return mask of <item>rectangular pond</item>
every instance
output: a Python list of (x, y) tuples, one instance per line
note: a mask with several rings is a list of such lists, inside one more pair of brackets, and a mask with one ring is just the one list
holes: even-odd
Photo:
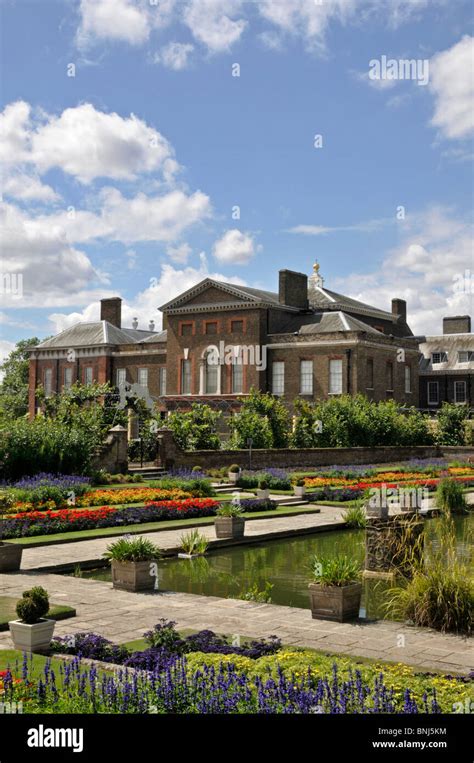
[[(268, 581), (273, 586), (271, 593), (272, 603), (276, 604), (309, 609), (308, 582), (310, 578), (310, 563), (314, 554), (332, 556), (341, 553), (356, 559), (363, 569), (365, 552), (365, 530), (341, 530), (268, 541), (256, 544), (233, 546), (211, 551), (205, 556), (192, 559), (165, 558), (158, 562), (159, 590), (173, 591), (208, 596), (238, 598), (255, 586), (261, 592)], [(385, 592), (391, 584), (384, 580), (369, 579), (365, 580), (360, 616), (372, 619), (383, 618), (385, 614), (382, 604)], [(473, 516), (456, 520), (457, 554), (463, 556), (470, 553), (466, 536), (466, 528), (473, 525)], [(81, 577), (107, 581), (111, 581), (110, 567), (79, 572)], [(426, 549), (433, 548), (431, 528), (432, 520), (428, 520), (426, 530)]]

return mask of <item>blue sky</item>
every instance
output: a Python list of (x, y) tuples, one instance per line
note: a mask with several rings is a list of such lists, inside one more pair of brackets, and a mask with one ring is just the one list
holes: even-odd
[[(391, 297), (407, 298), (410, 324), (416, 332), (439, 333), (442, 315), (472, 312), (474, 265), (472, 250), (473, 16), (470, 1), (454, 0), (280, 0), (253, 2), (230, 0), (0, 0), (2, 20), (3, 243), (0, 350), (5, 355), (19, 338), (49, 335), (77, 321), (97, 319), (99, 298), (119, 294), (124, 298), (124, 323), (130, 326), (133, 315), (145, 329), (158, 306), (207, 275), (275, 290), (279, 267), (308, 272), (317, 258), (326, 286), (389, 310)], [(384, 57), (398, 62), (412, 59), (429, 68), (425, 85), (399, 71), (398, 79), (370, 78), (371, 61)], [(321, 135), (322, 146), (314, 147), (315, 135)]]

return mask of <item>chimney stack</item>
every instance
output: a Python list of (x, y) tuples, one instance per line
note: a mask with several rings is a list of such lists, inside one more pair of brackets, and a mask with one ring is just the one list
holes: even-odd
[(471, 333), (471, 317), (468, 315), (462, 315), (464, 316), (443, 317), (443, 334)]
[(302, 309), (308, 309), (308, 279), (306, 274), (292, 271), (284, 269), (279, 271), (279, 303), (285, 305)]
[(397, 298), (392, 299), (392, 314), (395, 316), (400, 317), (402, 322), (406, 323), (407, 319), (407, 304), (405, 300)]
[(101, 307), (100, 314), (100, 320), (104, 320), (121, 329), (121, 310), (122, 300), (118, 297), (103, 299), (100, 302)]

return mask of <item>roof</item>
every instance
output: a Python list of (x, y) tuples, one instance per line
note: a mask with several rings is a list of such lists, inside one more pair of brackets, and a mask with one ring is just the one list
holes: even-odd
[(315, 307), (319, 307), (331, 310), (345, 310), (353, 312), (364, 313), (374, 317), (394, 322), (394, 316), (391, 312), (385, 311), (354, 299), (325, 288), (317, 286), (313, 286), (310, 292), (310, 304)]
[(32, 349), (46, 349), (109, 345), (133, 344), (153, 337), (160, 336), (161, 332), (138, 330), (140, 329), (119, 328), (106, 321), (102, 320), (97, 322), (79, 323), (42, 342)]
[(382, 332), (367, 324), (342, 311), (332, 312), (319, 312), (308, 315), (296, 316), (291, 317), (279, 333), (290, 333), (302, 335), (312, 334), (331, 333), (344, 331), (361, 332), (361, 331), (381, 336)]
[[(458, 363), (458, 351), (469, 351), (474, 353), (474, 333), (461, 333), (459, 334), (446, 334), (423, 337), (424, 341), (421, 341), (419, 347), (421, 353), (419, 369), (420, 373), (425, 373), (442, 374), (448, 371), (455, 371), (461, 373), (468, 371), (474, 371), (474, 360), (464, 363)], [(431, 354), (438, 351), (447, 353), (447, 362), (432, 364)]]
[[(210, 278), (206, 278), (191, 288), (171, 300), (159, 308), (161, 310), (177, 309), (180, 307), (184, 307), (187, 300), (203, 292), (211, 286), (227, 293), (231, 296), (245, 301), (264, 305), (268, 304), (282, 307), (286, 307), (280, 304), (279, 297), (277, 293), (260, 289), (223, 282)], [(220, 303), (218, 307), (224, 307), (226, 303)], [(289, 309), (296, 309), (289, 306), (285, 306)], [(215, 303), (211, 306), (216, 307)]]

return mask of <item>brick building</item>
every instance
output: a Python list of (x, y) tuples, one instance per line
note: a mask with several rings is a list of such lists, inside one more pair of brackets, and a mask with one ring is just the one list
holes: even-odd
[(220, 282), (207, 278), (161, 307), (164, 329), (156, 332), (152, 321), (147, 330), (121, 327), (121, 299), (102, 299), (100, 322), (78, 324), (43, 342), (30, 351), (30, 415), (34, 415), (37, 408), (35, 388), (41, 383), (49, 395), (78, 380), (83, 383), (108, 381), (118, 388), (127, 384), (146, 390), (163, 413), (199, 401), (230, 410), (239, 408), (238, 398), (248, 393), (252, 387), (282, 396), (290, 406), (296, 397), (314, 400), (344, 393), (363, 393), (375, 401), (393, 398), (402, 405), (418, 405), (419, 345), (407, 324), (406, 303), (399, 299), (393, 299), (391, 312), (367, 305), (326, 289), (316, 264), (311, 277), (288, 270), (280, 270), (278, 293)]
[(474, 335), (471, 331), (471, 319), (468, 315), (443, 318), (443, 333), (440, 335), (423, 337), (420, 346), (421, 355), (419, 372), (420, 380), (420, 408), (434, 411), (441, 406), (444, 401), (452, 403), (467, 403), (470, 408), (474, 408)]

